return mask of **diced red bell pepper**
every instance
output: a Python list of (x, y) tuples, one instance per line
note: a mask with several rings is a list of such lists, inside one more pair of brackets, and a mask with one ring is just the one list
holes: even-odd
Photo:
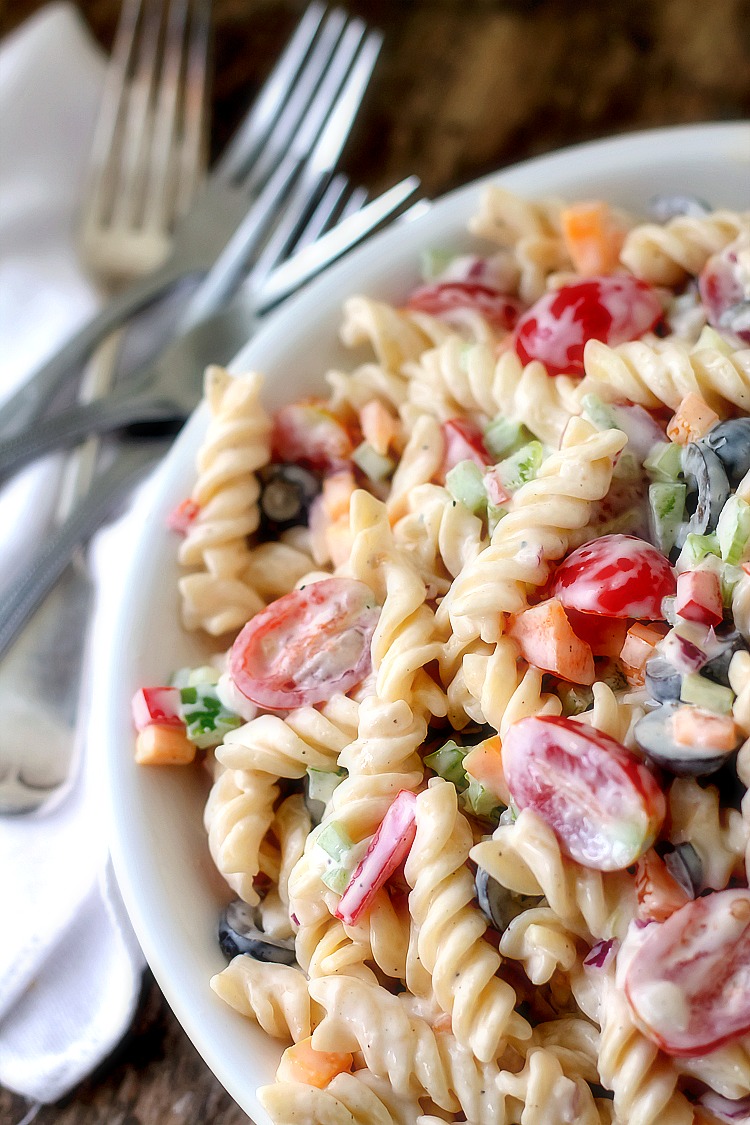
[(183, 720), (180, 714), (180, 693), (178, 688), (170, 686), (143, 687), (133, 695), (132, 706), (132, 713), (135, 726), (139, 731), (150, 725), (169, 726), (184, 726)]
[(713, 570), (693, 570), (681, 573), (677, 578), (676, 598), (674, 608), (676, 613), (684, 619), (708, 626), (719, 625), (723, 619), (723, 606), (719, 576)]
[(445, 474), (462, 461), (469, 460), (475, 462), (482, 470), (494, 462), (486, 449), (481, 431), (470, 422), (459, 418), (453, 418), (443, 423), (443, 432), (445, 443), (445, 449), (443, 470)]
[(178, 504), (167, 516), (166, 523), (168, 529), (184, 536), (189, 530), (200, 512), (200, 505), (193, 498), (188, 497)]
[(496, 507), (501, 507), (511, 499), (511, 494), (505, 488), (501, 480), (497, 467), (491, 467), (484, 473), (484, 484), (490, 504)]
[(369, 906), (377, 893), (406, 858), (411, 848), (416, 832), (416, 795), (408, 790), (402, 790), (397, 795), (378, 828), (364, 856), (355, 871), (338, 904), (335, 915), (348, 925), (354, 925)]

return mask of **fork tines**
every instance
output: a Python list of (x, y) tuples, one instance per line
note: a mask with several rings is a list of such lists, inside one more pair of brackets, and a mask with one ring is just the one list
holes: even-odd
[(89, 186), (82, 238), (92, 244), (103, 230), (143, 228), (153, 246), (153, 261), (140, 260), (138, 273), (154, 267), (163, 253), (153, 233), (170, 232), (175, 221), (188, 205), (203, 163), (206, 135), (204, 97), (210, 29), (210, 0), (124, 0), (106, 79), (92, 150)]

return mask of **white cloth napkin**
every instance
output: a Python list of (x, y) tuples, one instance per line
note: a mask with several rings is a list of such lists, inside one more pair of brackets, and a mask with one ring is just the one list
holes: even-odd
[[(46, 815), (0, 818), (0, 1084), (39, 1102), (55, 1102), (84, 1078), (113, 1050), (130, 1026), (138, 999), (144, 962), (109, 870), (106, 831), (101, 815), (102, 802), (92, 765), (84, 752), (83, 767), (68, 798)], [(72, 5), (56, 3), (45, 8), (0, 44), (0, 398), (55, 348), (96, 306), (96, 296), (80, 270), (75, 251), (75, 219), (104, 72), (104, 60)], [(0, 592), (42, 532), (57, 493), (58, 459), (28, 469), (0, 493)], [(117, 552), (108, 552), (110, 566)]]

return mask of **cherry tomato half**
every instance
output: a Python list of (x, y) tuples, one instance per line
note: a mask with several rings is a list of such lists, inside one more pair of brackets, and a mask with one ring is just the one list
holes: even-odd
[(572, 282), (544, 295), (521, 317), (516, 326), (514, 339), (517, 353), (525, 364), (535, 359), (543, 362), (551, 374), (582, 374), (584, 347), (588, 340), (595, 339), (611, 346), (637, 339), (654, 326), (662, 315), (662, 306), (654, 290), (645, 283), (629, 276), (604, 276)]
[(355, 444), (352, 434), (345, 424), (328, 409), (325, 404), (313, 399), (288, 404), (277, 411), (273, 420), (272, 443), (272, 458), (278, 461), (295, 463), (320, 471), (332, 471), (342, 467), (350, 460)]
[(609, 736), (566, 718), (532, 715), (512, 724), (503, 742), (502, 761), (510, 795), (519, 809), (530, 808), (554, 830), (563, 851), (583, 866), (604, 871), (623, 869), (636, 861), (652, 844), (665, 816), (665, 799), (653, 775), (628, 749)]
[(696, 1057), (711, 1051), (750, 1030), (750, 890), (738, 888), (716, 892), (689, 902), (660, 924), (651, 925), (634, 938), (639, 943), (625, 973), (625, 995), (642, 1030), (665, 1052), (677, 1057)]
[(571, 553), (558, 568), (555, 575), (553, 591), (566, 608), (613, 618), (634, 618), (640, 620), (663, 620), (662, 599), (676, 593), (676, 579), (668, 560), (651, 544), (634, 536), (619, 534), (611, 534), (591, 541)]
[(371, 590), (363, 583), (349, 578), (329, 578), (291, 592), (273, 602), (250, 621), (239, 634), (230, 651), (229, 669), (232, 679), (242, 694), (261, 707), (272, 709), (288, 709), (324, 702), (338, 692), (345, 692), (365, 678), (371, 667), (370, 643), (380, 612)]
[(466, 281), (445, 281), (422, 286), (413, 292), (407, 300), (407, 307), (449, 321), (453, 319), (452, 315), (461, 310), (470, 310), (479, 314), (492, 326), (502, 331), (513, 330), (523, 306), (515, 299), (485, 284)]
[(445, 446), (443, 469), (444, 474), (464, 460), (471, 460), (483, 469), (491, 465), (493, 461), (485, 446), (483, 436), (479, 428), (469, 421), (461, 418), (454, 418), (446, 421), (442, 427)]

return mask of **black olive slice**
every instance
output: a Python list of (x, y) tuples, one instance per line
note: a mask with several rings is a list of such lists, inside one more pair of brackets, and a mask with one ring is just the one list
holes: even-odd
[(226, 957), (230, 960), (240, 954), (247, 954), (259, 961), (293, 965), (296, 960), (294, 939), (275, 939), (264, 933), (260, 924), (260, 912), (257, 907), (252, 907), (243, 901), (238, 899), (230, 903), (221, 914), (218, 929), (219, 944)]
[(750, 418), (738, 418), (722, 422), (713, 427), (700, 443), (708, 446), (719, 458), (727, 475), (730, 485), (736, 487), (750, 469)]
[(682, 704), (675, 702), (667, 702), (638, 721), (634, 728), (634, 737), (641, 750), (653, 762), (676, 776), (706, 776), (714, 773), (722, 767), (737, 747), (730, 751), (703, 745), (689, 745), (676, 742), (673, 735), (672, 718)]

